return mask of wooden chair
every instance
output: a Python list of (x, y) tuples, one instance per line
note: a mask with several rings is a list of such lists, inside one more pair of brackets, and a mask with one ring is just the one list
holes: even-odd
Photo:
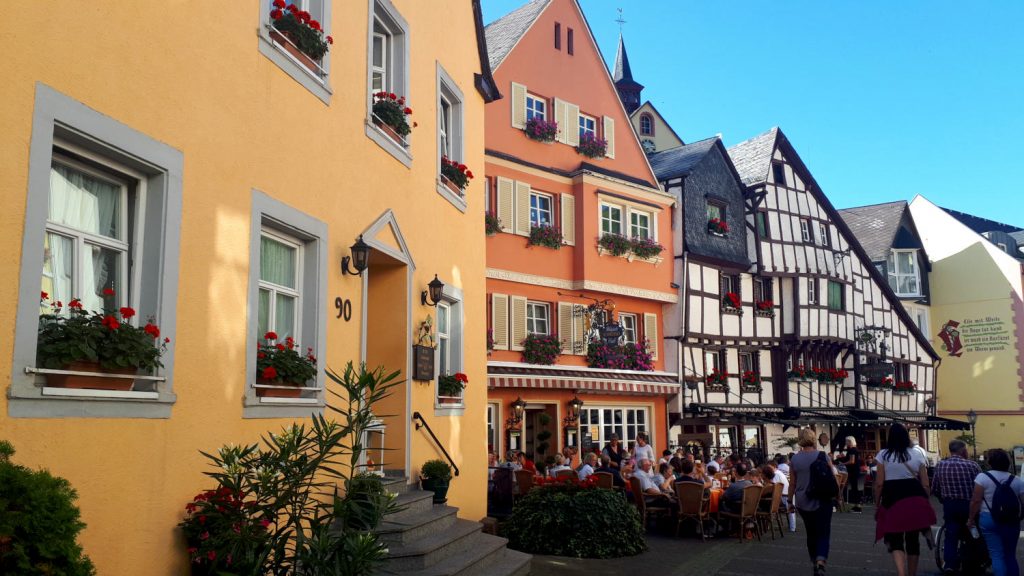
[(845, 492), (848, 481), (848, 472), (840, 472), (836, 475), (836, 479), (838, 486), (838, 492), (836, 498), (836, 508), (838, 512), (845, 512)]
[(629, 480), (629, 484), (633, 495), (633, 501), (641, 517), (642, 524), (646, 532), (648, 524), (647, 520), (649, 516), (653, 518), (660, 516), (671, 516), (672, 509), (668, 507), (656, 506), (648, 506), (642, 489), (640, 480), (636, 476), (632, 476)]
[(555, 479), (559, 479), (572, 478), (577, 477), (577, 473), (570, 469), (565, 470), (561, 470), (555, 473)]
[(762, 488), (762, 486), (752, 485), (744, 488), (741, 503), (740, 511), (736, 513), (723, 510), (725, 504), (724, 499), (720, 504), (718, 515), (719, 518), (724, 517), (737, 520), (739, 526), (738, 533), (739, 541), (742, 543), (744, 539), (744, 532), (745, 526), (748, 521), (752, 524), (759, 540), (761, 540), (761, 532), (756, 519)]
[[(778, 528), (781, 537), (784, 537), (784, 533), (781, 514), (785, 512), (780, 512), (781, 508), (783, 485), (780, 483), (776, 484), (769, 484), (773, 487), (768, 498), (768, 504), (767, 508), (763, 506), (757, 512), (758, 523), (768, 529), (774, 541), (775, 535), (774, 529)], [(766, 499), (762, 499), (762, 504), (764, 503)]]
[(596, 483), (598, 488), (611, 490), (614, 489), (614, 478), (612, 474), (607, 472), (596, 472), (592, 475), (595, 477)]
[(525, 496), (534, 485), (534, 476), (532, 472), (525, 470), (516, 470), (514, 473), (518, 489), (517, 490), (517, 499)]
[(706, 541), (706, 536), (704, 526), (705, 521), (709, 518), (710, 499), (702, 485), (690, 482), (675, 482), (674, 487), (678, 504), (677, 517), (677, 524), (675, 534), (678, 537), (683, 521), (687, 519), (696, 520), (702, 541)]

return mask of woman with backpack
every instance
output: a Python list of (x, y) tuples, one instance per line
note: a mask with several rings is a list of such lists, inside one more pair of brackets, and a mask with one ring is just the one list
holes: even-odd
[(1011, 458), (1004, 449), (989, 450), (987, 462), (992, 470), (978, 474), (975, 480), (975, 486), (970, 505), (970, 516), (966, 525), (973, 531), (979, 525), (989, 552), (994, 576), (1019, 576), (1020, 568), (1016, 556), (1016, 549), (1020, 533), (1020, 523), (1024, 506), (1024, 481), (1012, 475)]
[(830, 545), (832, 510), (832, 500), (838, 492), (838, 488), (827, 453), (817, 450), (817, 438), (813, 429), (805, 428), (800, 431), (798, 438), (799, 451), (792, 455), (790, 464), (791, 478), (789, 501), (790, 508), (796, 508), (804, 522), (808, 554), (814, 567), (814, 576), (821, 576), (825, 574)]
[(889, 430), (886, 448), (877, 454), (877, 486), (881, 488), (875, 490), (876, 519), (876, 540), (884, 539), (894, 561), (898, 576), (916, 576), (920, 553), (919, 535), (926, 530), (930, 536), (931, 526), (936, 523), (936, 515), (928, 499), (929, 483), (926, 460), (922, 451), (913, 449), (908, 431), (902, 424), (894, 423)]

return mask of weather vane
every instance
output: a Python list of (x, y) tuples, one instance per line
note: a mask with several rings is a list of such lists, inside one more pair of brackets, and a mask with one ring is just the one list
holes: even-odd
[(618, 16), (615, 22), (617, 22), (619, 26), (620, 30), (620, 35), (622, 32), (623, 25), (628, 22), (623, 18), (623, 8), (617, 8)]

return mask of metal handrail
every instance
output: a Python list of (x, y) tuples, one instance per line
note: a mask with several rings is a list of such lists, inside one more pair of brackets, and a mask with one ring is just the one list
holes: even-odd
[(454, 476), (459, 476), (459, 469), (451, 457), (431, 429), (420, 412), (416, 411), (413, 415), (413, 420), (420, 420), (415, 426), (416, 430), (418, 430), (422, 427), (426, 429), (427, 432), (441, 451), (452, 467), (454, 471)]

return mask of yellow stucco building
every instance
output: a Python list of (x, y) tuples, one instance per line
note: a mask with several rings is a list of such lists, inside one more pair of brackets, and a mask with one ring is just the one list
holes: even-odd
[[(421, 463), (441, 453), (410, 417), (419, 411), (461, 469), (449, 496), (461, 516), (475, 520), (485, 516), (485, 330), (480, 320), (485, 317), (482, 178), (458, 193), (439, 176), (442, 153), (483, 173), (484, 103), (496, 97), (481, 40), (480, 4), (463, 0), (296, 0), (334, 41), (321, 61), (304, 58), (272, 26), (272, 0), (225, 5), (194, 2), (56, 2), (10, 4), (0, 30), (8, 64), (0, 94), (0, 184), (6, 197), (0, 217), (0, 297), (10, 304), (0, 335), (0, 437), (14, 442), (19, 462), (67, 478), (78, 491), (86, 529), (80, 540), (101, 574), (178, 574), (188, 571), (183, 539), (176, 529), (186, 502), (209, 483), (199, 450), (211, 451), (226, 443), (252, 443), (262, 434), (321, 410), (328, 397), (323, 373), (296, 398), (262, 397), (255, 376), (256, 338), (272, 328), (315, 350), (320, 366), (341, 370), (350, 359), (410, 374), (415, 330), (428, 315), (444, 329), (436, 360), (443, 369), (468, 373), (469, 384), (461, 401), (440, 402), (435, 380), (405, 382), (386, 407), (387, 468), (414, 478)], [(143, 321), (152, 317), (170, 340), (164, 369), (125, 392), (52, 388), (35, 369), (40, 279), (51, 297), (134, 307)], [(406, 139), (374, 124), (371, 92), (382, 89), (405, 97), (416, 125)], [(342, 274), (341, 262), (360, 235), (371, 248), (367, 270), (360, 275)], [(445, 284), (441, 306), (421, 304), (421, 293), (435, 276)]]

